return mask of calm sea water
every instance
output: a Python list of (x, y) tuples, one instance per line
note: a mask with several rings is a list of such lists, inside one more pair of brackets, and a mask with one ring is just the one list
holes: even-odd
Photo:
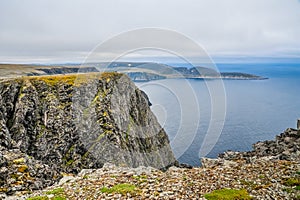
[[(251, 73), (270, 78), (266, 80), (223, 80), (226, 96), (226, 115), (223, 128), (217, 136), (213, 136), (217, 142), (207, 156), (212, 158), (227, 150), (242, 151), (250, 150), (254, 142), (265, 140), (270, 140), (287, 128), (296, 126), (296, 119), (300, 117), (300, 64), (279, 64), (266, 63), (262, 64), (217, 64), (218, 69), (222, 72), (240, 72)], [(172, 79), (168, 80), (162, 80), (136, 84), (147, 93), (153, 105), (152, 109), (161, 124), (165, 129), (169, 136), (172, 148), (180, 162), (187, 163), (196, 166), (200, 165), (199, 158), (199, 153), (202, 145), (205, 145), (204, 139), (208, 132), (209, 123), (213, 128), (218, 127), (222, 124), (222, 120), (212, 117), (212, 103), (211, 96), (208, 91), (206, 81), (202, 80), (189, 80)], [(222, 115), (223, 111), (216, 106), (216, 113)], [(210, 84), (214, 85), (214, 80), (210, 80)], [(213, 98), (219, 98), (215, 94)]]

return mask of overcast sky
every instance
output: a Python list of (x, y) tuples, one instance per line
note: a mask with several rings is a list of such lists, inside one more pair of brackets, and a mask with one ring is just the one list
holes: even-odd
[(283, 57), (300, 57), (300, 2), (295, 0), (177, 0), (44, 0), (0, 0), (0, 62), (79, 62), (83, 61), (90, 51), (98, 44), (120, 33), (134, 29), (146, 27), (163, 28), (176, 31), (189, 37), (207, 50), (208, 54), (214, 57), (234, 56)]

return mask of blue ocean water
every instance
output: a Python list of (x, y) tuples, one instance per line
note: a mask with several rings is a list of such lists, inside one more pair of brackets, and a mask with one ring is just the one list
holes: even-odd
[[(227, 150), (241, 151), (250, 150), (254, 142), (274, 139), (275, 135), (279, 134), (289, 127), (295, 127), (297, 118), (300, 118), (300, 64), (294, 63), (255, 63), (247, 64), (243, 63), (225, 64), (217, 64), (218, 69), (222, 72), (239, 72), (250, 73), (270, 78), (266, 80), (223, 80), (226, 96), (226, 115), (223, 128), (219, 137), (214, 147), (206, 156), (212, 158)], [(153, 81), (146, 83), (137, 83), (138, 86), (147, 93), (153, 105), (152, 109), (169, 136), (172, 148), (180, 162), (187, 163), (196, 166), (200, 165), (199, 157), (199, 153), (205, 137), (208, 132), (208, 126), (216, 127), (223, 122), (218, 119), (212, 119), (212, 105), (211, 96), (207, 88), (206, 80), (192, 80), (170, 79), (168, 80)], [(210, 84), (214, 84), (214, 80), (210, 80)]]

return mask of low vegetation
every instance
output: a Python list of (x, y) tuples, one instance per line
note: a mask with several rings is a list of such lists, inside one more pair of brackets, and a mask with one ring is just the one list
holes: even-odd
[(46, 192), (47, 195), (52, 195), (50, 194), (56, 195), (60, 195), (64, 194), (64, 189), (62, 188), (56, 188), (52, 190)]
[(46, 196), (37, 196), (33, 197), (27, 198), (27, 200), (46, 200), (50, 199)]
[(110, 188), (105, 187), (101, 188), (100, 192), (101, 191), (103, 193), (119, 193), (124, 195), (128, 193), (133, 194), (137, 192), (137, 189), (135, 185), (129, 184), (123, 183), (125, 184), (119, 184), (114, 186)]
[(252, 199), (249, 195), (247, 191), (244, 189), (239, 190), (231, 189), (219, 189), (221, 190), (216, 190), (208, 194), (204, 195), (207, 200), (248, 200)]
[(29, 200), (66, 200), (65, 193), (64, 189), (62, 188), (55, 188), (55, 189), (45, 192), (45, 194), (50, 196), (51, 195), (52, 195), (50, 199), (48, 196), (36, 196), (28, 198), (26, 199)]
[(300, 174), (298, 170), (295, 177), (293, 177), (283, 180), (283, 184), (287, 187), (283, 189), (285, 190), (284, 191), (288, 193), (293, 194), (296, 196), (296, 199), (300, 199), (300, 178), (299, 176)]
[(60, 75), (51, 75), (43, 76), (27, 77), (21, 78), (23, 79), (31, 81), (40, 81), (45, 83), (50, 86), (55, 86), (61, 83), (78, 86), (91, 80), (99, 79), (104, 80), (107, 82), (109, 82), (112, 78), (117, 76), (121, 76), (122, 74), (115, 72), (105, 72), (101, 73), (94, 73), (80, 74)]
[(300, 178), (290, 178), (284, 181), (284, 185), (289, 186), (300, 186)]

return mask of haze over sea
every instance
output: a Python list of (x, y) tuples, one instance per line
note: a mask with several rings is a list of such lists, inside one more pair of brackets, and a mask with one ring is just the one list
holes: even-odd
[[(240, 151), (244, 151), (251, 150), (252, 144), (258, 141), (270, 140), (289, 127), (295, 128), (296, 124), (296, 119), (300, 117), (300, 63), (234, 63), (228, 64), (220, 63), (216, 65), (221, 72), (241, 72), (254, 74), (270, 78), (266, 80), (224, 80), (224, 84), (226, 93), (226, 106), (227, 112), (224, 127), (217, 143), (207, 157), (216, 157), (221, 153), (227, 150)], [(182, 155), (178, 154), (180, 162), (187, 163), (196, 166), (200, 165), (199, 156), (199, 152), (211, 118), (211, 112), (210, 97), (204, 80), (190, 80), (170, 79), (166, 80), (153, 81), (148, 83), (137, 83), (137, 85), (147, 93), (153, 105), (152, 109), (170, 137), (171, 145), (175, 153), (177, 148), (184, 149), (185, 147), (178, 146), (178, 140), (193, 140), (192, 144), (188, 146), (186, 151)], [(196, 108), (190, 108), (190, 112), (189, 119), (185, 119), (183, 125), (181, 117), (181, 106), (184, 102), (188, 103), (189, 99), (182, 98), (178, 99), (171, 88), (182, 86), (187, 80), (197, 97), (200, 112), (198, 114)], [(187, 133), (196, 128), (196, 134), (194, 139), (187, 137), (177, 137), (178, 132), (181, 127)], [(198, 125), (194, 124), (192, 118), (200, 116), (200, 121)], [(184, 66), (184, 64), (172, 64), (179, 66)], [(212, 119), (211, 123), (218, 123)]]

